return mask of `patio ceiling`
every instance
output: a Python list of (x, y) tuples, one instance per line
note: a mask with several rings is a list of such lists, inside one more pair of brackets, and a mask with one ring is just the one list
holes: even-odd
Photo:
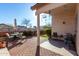
[[(37, 15), (48, 11), (59, 7), (67, 4), (65, 3), (51, 3), (47, 5), (43, 5), (45, 6), (38, 8), (40, 9), (33, 9), (31, 10), (36, 10), (36, 13), (35, 14)], [(41, 5), (41, 4), (40, 3), (40, 5)], [(37, 8), (37, 7), (36, 6), (36, 8)]]
[(71, 3), (73, 4), (68, 4), (61, 7), (56, 8), (52, 10), (53, 13), (58, 15), (63, 14), (69, 15), (67, 16), (73, 15), (74, 11), (75, 13), (76, 8), (76, 4)]
[(71, 3), (73, 4), (68, 4), (61, 7), (56, 8), (52, 10), (50, 10), (51, 12), (49, 13), (49, 11), (44, 12), (44, 13), (49, 14), (51, 13), (52, 12), (54, 14), (60, 15), (61, 14), (65, 14), (69, 16), (71, 15), (72, 16), (76, 9), (76, 4), (75, 4)]

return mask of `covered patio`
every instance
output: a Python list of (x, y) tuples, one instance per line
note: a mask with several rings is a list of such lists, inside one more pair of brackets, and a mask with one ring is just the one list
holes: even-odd
[[(40, 46), (49, 50), (52, 51), (59, 53), (62, 55), (76, 55), (79, 53), (78, 50), (79, 52), (78, 45), (78, 41), (79, 41), (78, 37), (79, 39), (78, 34), (79, 31), (78, 28), (79, 30), (78, 26), (79, 22), (78, 21), (79, 18), (78, 17), (79, 12), (78, 14), (79, 10), (78, 12), (79, 6), (78, 8), (79, 4), (72, 4), (74, 3), (70, 4), (72, 3), (67, 4), (65, 3), (66, 4), (62, 3), (50, 3), (52, 4), (46, 3), (42, 3), (44, 4), (37, 3), (36, 5), (32, 6), (32, 10), (36, 10), (36, 13), (35, 13), (37, 16), (37, 40), (38, 38), (37, 43), (38, 44), (37, 47)], [(51, 41), (50, 42), (52, 42), (52, 44), (50, 43), (49, 42), (49, 41), (43, 42), (45, 43), (40, 44), (40, 14), (43, 13), (50, 14), (52, 16), (51, 23)], [(55, 42), (52, 38), (52, 36), (54, 32), (58, 32), (57, 33), (58, 36), (62, 35), (64, 37), (64, 35), (67, 33), (71, 33), (72, 35), (76, 35), (75, 38), (75, 40), (73, 40), (75, 43), (76, 47), (74, 47), (77, 51), (73, 51), (68, 49), (64, 43), (64, 38), (62, 39), (58, 39), (57, 42), (55, 39)], [(63, 41), (63, 42), (59, 42), (62, 41)], [(77, 54), (75, 53), (77, 52)]]

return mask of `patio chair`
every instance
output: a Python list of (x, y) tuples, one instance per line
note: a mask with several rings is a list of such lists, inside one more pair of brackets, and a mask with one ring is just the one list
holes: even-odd
[(8, 44), (10, 37), (9, 33), (6, 33), (7, 38), (6, 39), (6, 45), (8, 48)]
[(64, 40), (64, 36), (62, 34), (60, 35), (57, 34), (57, 32), (53, 32), (53, 34), (52, 39), (59, 40), (63, 41)]
[(8, 33), (6, 33), (8, 43), (9, 42), (10, 42), (16, 41), (20, 38), (15, 35), (11, 35)]
[(73, 38), (73, 35), (69, 33), (68, 32), (65, 36), (64, 41), (66, 45), (70, 48), (72, 48), (73, 44), (73, 40), (72, 42)]
[(58, 36), (57, 32), (53, 32), (53, 36), (55, 37), (59, 37)]
[(9, 39), (10, 37), (9, 33), (6, 33), (6, 35)]
[(16, 36), (19, 37), (20, 39), (24, 39), (27, 38), (23, 35), (22, 34), (24, 33), (20, 33)]
[(8, 39), (12, 39), (14, 37), (12, 36), (8, 33), (6, 33), (6, 35)]
[(22, 43), (24, 42), (24, 39), (26, 39), (26, 36), (21, 35), (24, 33), (20, 33), (16, 36), (19, 37), (20, 40), (18, 41)]
[(53, 32), (52, 39), (58, 39), (58, 35), (57, 32)]

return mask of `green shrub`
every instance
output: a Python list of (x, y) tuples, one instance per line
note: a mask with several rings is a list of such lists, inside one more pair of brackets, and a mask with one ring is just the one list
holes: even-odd
[(51, 29), (47, 29), (46, 32), (47, 35), (50, 39), (51, 35)]
[(40, 35), (42, 35), (46, 34), (45, 30), (40, 30)]
[(37, 36), (37, 31), (33, 31), (33, 36)]
[(34, 32), (30, 31), (27, 31), (28, 36), (32, 36), (32, 33)]
[(24, 31), (23, 34), (25, 36), (32, 36), (33, 35), (33, 31), (29, 31), (31, 30), (28, 31)]
[(27, 36), (27, 32), (25, 30), (22, 35), (25, 36)]

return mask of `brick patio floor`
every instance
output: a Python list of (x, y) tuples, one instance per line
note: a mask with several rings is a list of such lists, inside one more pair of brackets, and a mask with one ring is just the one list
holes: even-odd
[[(37, 39), (36, 37), (31, 37), (33, 38), (26, 39), (24, 43), (16, 46), (10, 49), (9, 50), (10, 55), (13, 56), (35, 56), (36, 52)], [(40, 47), (40, 55), (43, 56), (60, 56), (60, 55), (50, 51), (44, 48)]]

